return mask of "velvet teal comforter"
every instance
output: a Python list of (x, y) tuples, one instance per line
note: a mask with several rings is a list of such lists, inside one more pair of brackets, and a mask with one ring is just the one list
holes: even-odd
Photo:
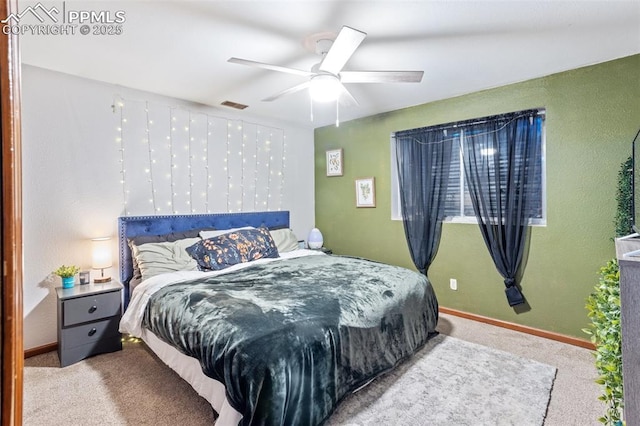
[(358, 258), (320, 255), (289, 259), (256, 265), (232, 273), (169, 285), (153, 295), (146, 309), (143, 324), (160, 338), (187, 355), (199, 359), (205, 375), (224, 383), (229, 403), (244, 416), (241, 425), (318, 425), (326, 421), (342, 398), (371, 379), (388, 370), (420, 348), (434, 332), (438, 317), (438, 304), (432, 288), (426, 277), (410, 270)]

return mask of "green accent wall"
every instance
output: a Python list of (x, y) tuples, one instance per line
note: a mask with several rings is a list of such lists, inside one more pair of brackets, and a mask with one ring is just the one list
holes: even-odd
[[(510, 85), (342, 123), (339, 127), (327, 126), (315, 130), (315, 202), (316, 226), (322, 231), (325, 243), (334, 253), (359, 256), (416, 269), (410, 258), (401, 221), (391, 220), (390, 134), (395, 131), (538, 107), (546, 108), (546, 147), (547, 225), (532, 228), (525, 269), (521, 284), (530, 308), (517, 310), (508, 306), (501, 276), (497, 273), (476, 224), (444, 223), (439, 252), (428, 274), (442, 306), (581, 338), (588, 337), (580, 330), (589, 324), (584, 302), (597, 283), (599, 268), (616, 255), (613, 240), (617, 174), (621, 164), (631, 153), (631, 141), (640, 127), (640, 54), (628, 57)], [(355, 208), (355, 178), (375, 176), (377, 208)], [(344, 176), (326, 177), (325, 150), (344, 148)], [(457, 278), (458, 291), (449, 290), (449, 278)]]

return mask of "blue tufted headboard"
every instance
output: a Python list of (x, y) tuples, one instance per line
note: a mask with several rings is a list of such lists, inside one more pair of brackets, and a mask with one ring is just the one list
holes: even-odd
[(128, 306), (129, 298), (129, 282), (133, 274), (132, 256), (127, 239), (137, 236), (146, 235), (162, 235), (170, 233), (198, 229), (227, 229), (248, 226), (258, 227), (262, 225), (266, 226), (270, 229), (289, 228), (289, 211), (270, 211), (268, 212), (226, 213), (206, 214), (178, 215), (146, 216), (131, 216), (118, 218), (118, 229), (120, 280), (124, 286), (124, 306)]

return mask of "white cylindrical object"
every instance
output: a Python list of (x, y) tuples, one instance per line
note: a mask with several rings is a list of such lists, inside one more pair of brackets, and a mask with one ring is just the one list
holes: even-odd
[(313, 228), (310, 232), (308, 238), (308, 247), (311, 249), (320, 249), (323, 245), (323, 238), (322, 234), (318, 228)]

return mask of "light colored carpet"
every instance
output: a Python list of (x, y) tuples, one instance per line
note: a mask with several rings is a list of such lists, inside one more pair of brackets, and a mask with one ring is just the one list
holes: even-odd
[(512, 355), (512, 354), (443, 335), (439, 335), (431, 340), (410, 360), (344, 400), (327, 424), (331, 426), (400, 425), (455, 425), (462, 426), (501, 425), (538, 426), (543, 424), (556, 371), (555, 367)]
[(25, 360), (24, 377), (23, 426), (61, 426), (162, 425), (186, 425), (190, 426), (211, 425), (213, 421), (213, 410), (206, 400), (202, 398), (184, 381), (151, 353), (143, 343), (125, 343), (122, 351), (95, 356), (64, 368), (60, 368), (57, 352), (51, 352)]
[[(37, 425), (197, 425), (212, 424), (212, 408), (183, 381), (147, 350), (144, 345), (126, 343), (124, 351), (94, 357), (68, 367), (60, 369), (56, 353), (49, 353), (27, 359), (25, 365), (24, 426)], [(598, 425), (597, 418), (603, 413), (603, 405), (597, 399), (600, 388), (592, 381), (597, 377), (591, 352), (584, 349), (448, 315), (442, 315), (438, 328), (441, 333), (513, 353), (518, 356), (557, 366), (558, 370), (552, 391), (545, 426)], [(457, 423), (444, 422), (433, 425)], [(75, 379), (63, 378), (72, 375)], [(381, 426), (385, 422), (375, 422)], [(500, 424), (497, 419), (493, 424)]]

